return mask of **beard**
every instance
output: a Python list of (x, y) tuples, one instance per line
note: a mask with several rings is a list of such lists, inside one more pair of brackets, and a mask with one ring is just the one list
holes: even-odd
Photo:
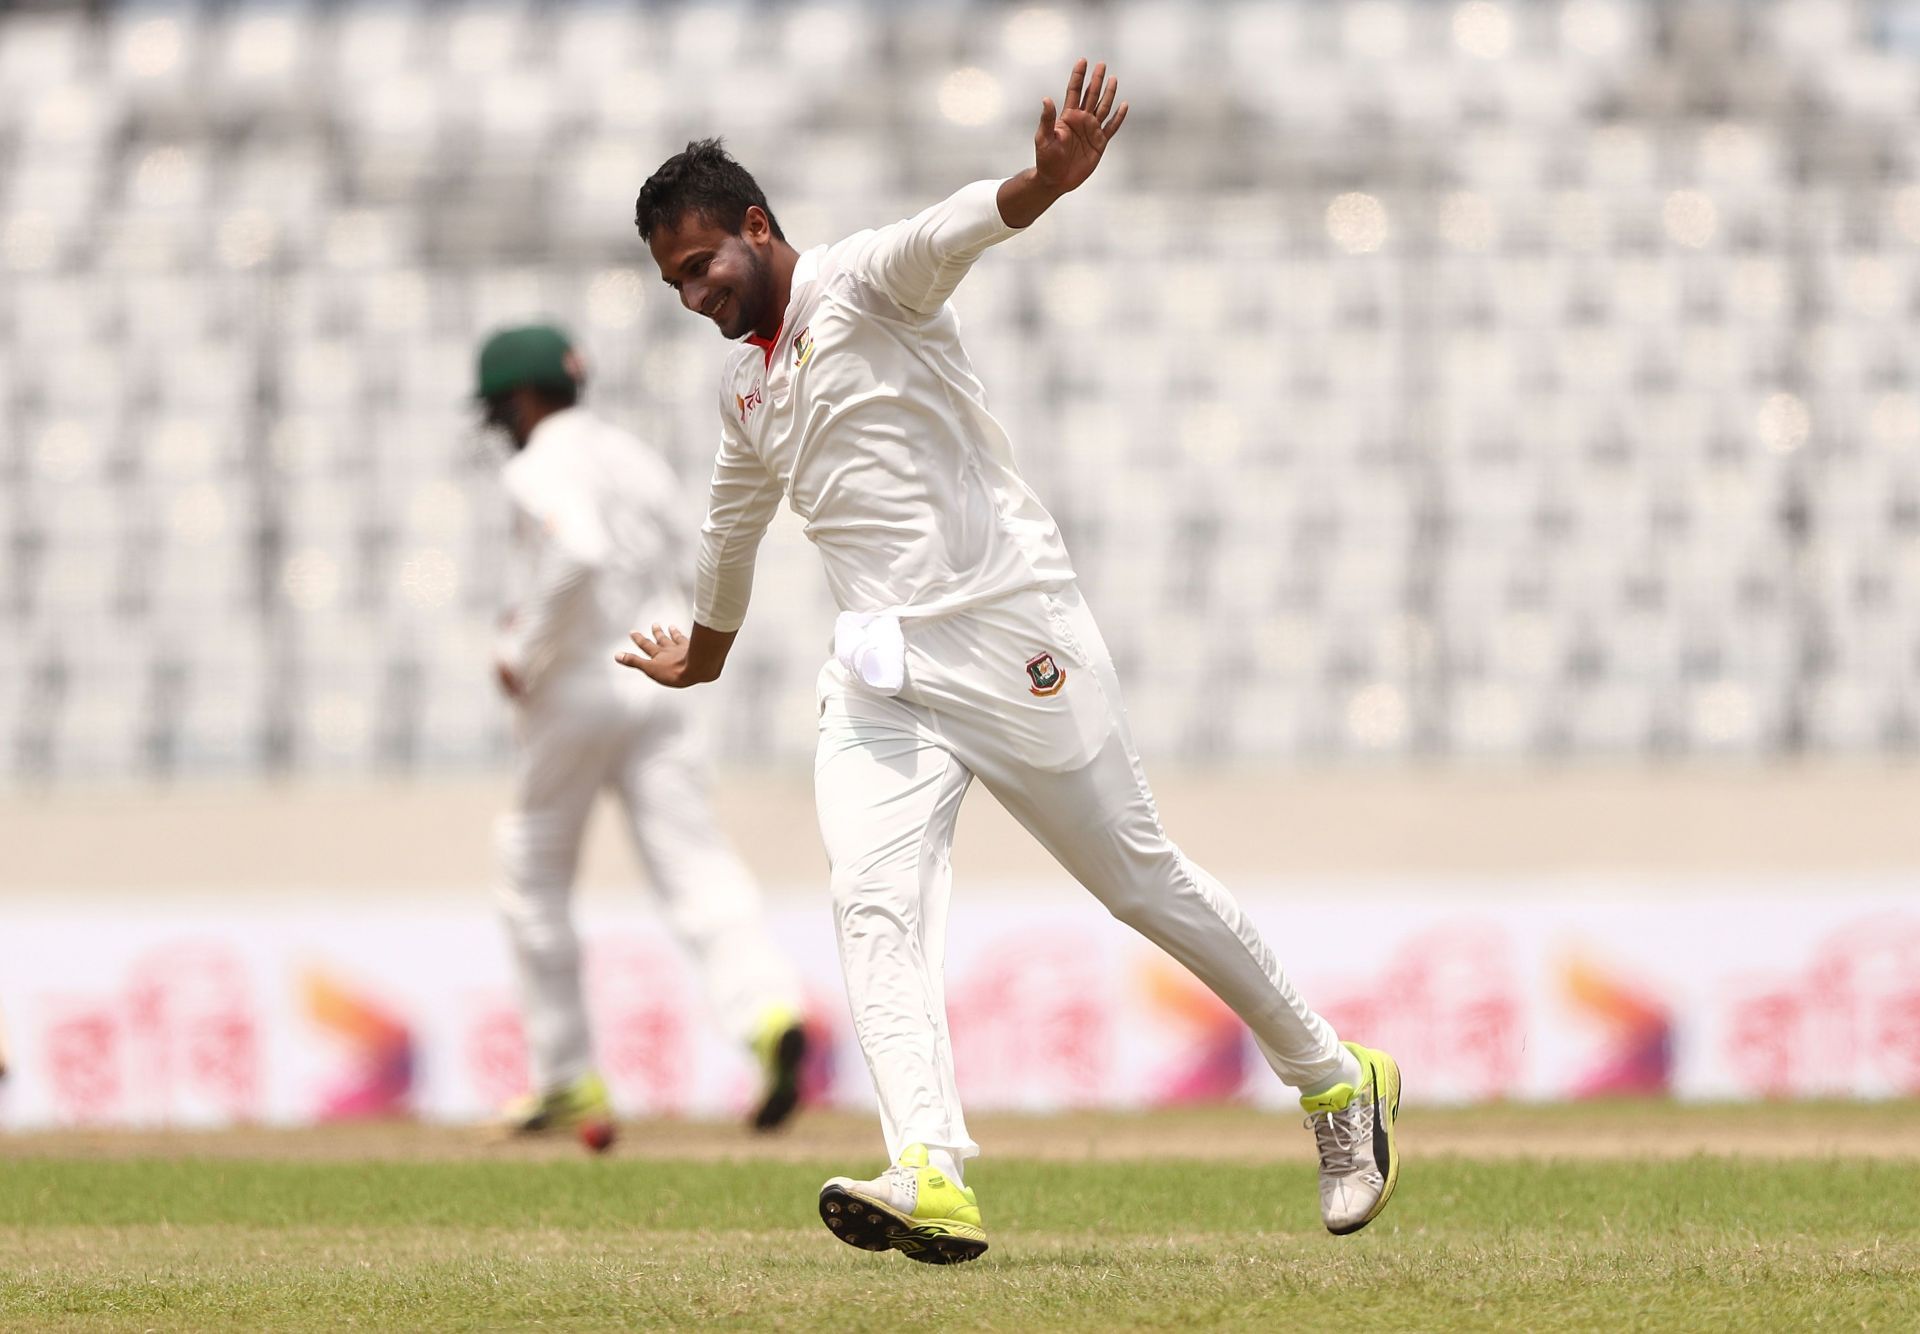
[(724, 313), (720, 326), (723, 336), (730, 340), (738, 340), (757, 329), (766, 318), (772, 297), (772, 283), (771, 266), (762, 255), (748, 247), (747, 253), (748, 271), (744, 282), (733, 294), (731, 308)]

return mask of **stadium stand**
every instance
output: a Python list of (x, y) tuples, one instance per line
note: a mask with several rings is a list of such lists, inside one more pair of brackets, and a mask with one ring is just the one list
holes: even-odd
[[(1911, 343), (1920, 308), (1920, 168), (1907, 126), (1920, 101), (1920, 26), (1894, 3), (1424, 3), (1010, 6), (823, 2), (804, 4), (268, 4), (13, 8), (0, 33), (0, 775), (9, 781), (493, 766), (506, 749), (485, 657), (504, 534), (489, 454), (463, 401), (474, 342), (497, 324), (545, 314), (575, 327), (594, 365), (593, 402), (670, 451), (697, 498), (710, 456), (719, 343), (660, 290), (629, 219), (639, 181), (689, 137), (724, 131), (802, 245), (908, 213), (969, 179), (1018, 167), (1036, 102), (1079, 51), (1111, 57), (1136, 108), (1109, 172), (1057, 217), (983, 262), (956, 299), (991, 398), (1061, 522), (1127, 682), (1146, 754), (1187, 758), (1909, 753), (1920, 739), (1920, 388)], [(832, 609), (790, 517), (773, 533), (718, 734), (728, 760), (792, 759), (812, 750), (811, 687)]]

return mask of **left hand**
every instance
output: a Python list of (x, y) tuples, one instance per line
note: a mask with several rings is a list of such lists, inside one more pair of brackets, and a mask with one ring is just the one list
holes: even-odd
[(615, 660), (621, 665), (641, 671), (659, 684), (673, 688), (684, 688), (699, 682), (687, 673), (688, 639), (678, 627), (663, 627), (656, 622), (650, 635), (637, 631), (631, 633), (630, 638), (639, 653), (618, 653)]
[(1108, 143), (1121, 127), (1128, 111), (1126, 102), (1114, 107), (1118, 79), (1107, 79), (1105, 62), (1095, 65), (1088, 79), (1086, 59), (1080, 59), (1074, 65), (1059, 112), (1050, 98), (1044, 99), (1035, 141), (1035, 178), (1044, 186), (1061, 194), (1072, 190), (1086, 181), (1098, 165)]

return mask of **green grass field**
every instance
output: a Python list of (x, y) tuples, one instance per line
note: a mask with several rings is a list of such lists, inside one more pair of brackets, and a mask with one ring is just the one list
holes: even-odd
[[(892, 1330), (1347, 1327), (1424, 1330), (1920, 1328), (1920, 1159), (1901, 1152), (1856, 1158), (1792, 1155), (1790, 1134), (1764, 1154), (1667, 1158), (1420, 1155), (1413, 1137), (1399, 1195), (1383, 1220), (1355, 1238), (1329, 1238), (1316, 1222), (1311, 1166), (1295, 1159), (1245, 1164), (1178, 1152), (1192, 1121), (1170, 1118), (1169, 1154), (983, 1159), (974, 1169), (993, 1249), (977, 1264), (942, 1269), (850, 1250), (827, 1235), (812, 1207), (820, 1179), (863, 1163), (793, 1156), (804, 1136), (763, 1157), (742, 1137), (728, 1157), (460, 1156), (412, 1162), (386, 1144), (362, 1159), (336, 1141), (318, 1158), (278, 1150), (209, 1156), (194, 1147), (120, 1155), (46, 1140), (0, 1155), (0, 1329), (681, 1328)], [(1910, 1106), (1827, 1113), (1864, 1137), (1911, 1130)], [(1274, 1121), (1238, 1111), (1217, 1122), (1266, 1132)], [(1741, 1108), (1728, 1121), (1751, 1129), (1766, 1113)], [(1571, 1124), (1559, 1111), (1539, 1114), (1548, 1131)], [(1782, 1108), (1784, 1127), (1819, 1115)], [(1711, 1141), (1710, 1112), (1688, 1116)], [(1596, 1125), (1634, 1125), (1614, 1111)], [(1529, 1113), (1498, 1113), (1525, 1128)]]

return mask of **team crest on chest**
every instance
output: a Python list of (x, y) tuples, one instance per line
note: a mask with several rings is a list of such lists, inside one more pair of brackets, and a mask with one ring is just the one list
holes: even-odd
[(794, 361), (796, 369), (806, 364), (814, 350), (814, 343), (811, 337), (810, 326), (799, 330), (793, 339)]
[(1026, 662), (1026, 671), (1031, 681), (1030, 692), (1038, 696), (1048, 696), (1056, 694), (1063, 688), (1066, 677), (1065, 670), (1058, 666), (1049, 652), (1042, 652)]

